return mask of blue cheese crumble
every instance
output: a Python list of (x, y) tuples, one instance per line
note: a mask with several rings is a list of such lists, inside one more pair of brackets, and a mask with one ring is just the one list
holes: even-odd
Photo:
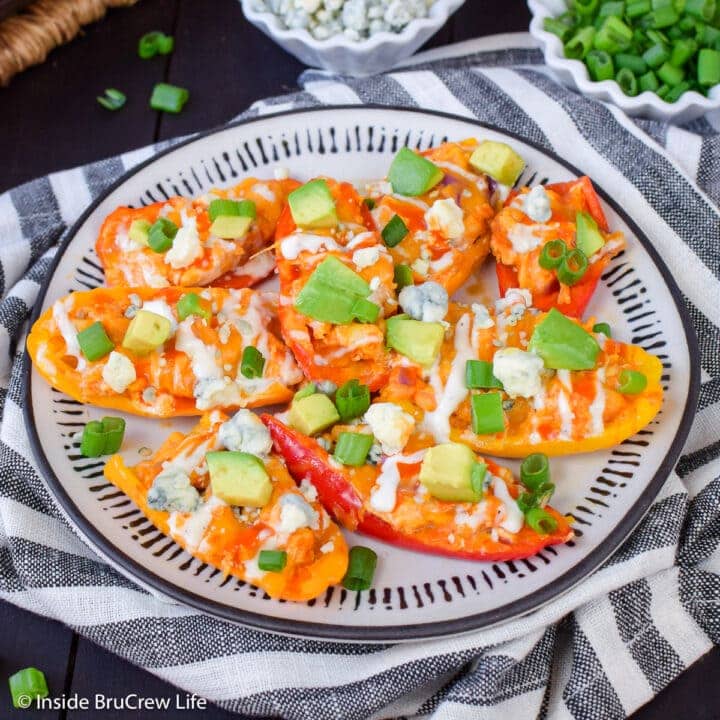
[(271, 12), (279, 18), (281, 26), (285, 29), (306, 29), (316, 40), (323, 40), (341, 34), (352, 40), (359, 41), (370, 37), (380, 32), (400, 32), (411, 22), (416, 19), (427, 17), (434, 0), (254, 0), (254, 9), (259, 12)]

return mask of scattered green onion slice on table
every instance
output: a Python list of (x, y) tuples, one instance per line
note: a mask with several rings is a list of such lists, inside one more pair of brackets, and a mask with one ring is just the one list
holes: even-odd
[(102, 323), (97, 321), (78, 333), (77, 334), (77, 340), (81, 351), (86, 359), (92, 362), (101, 359), (107, 355), (114, 349), (115, 345), (108, 336)]
[(624, 369), (619, 373), (617, 391), (623, 394), (639, 394), (647, 387), (647, 377), (642, 373), (638, 371), (629, 369)]
[(248, 379), (253, 379), (262, 377), (265, 364), (265, 359), (261, 352), (255, 347), (250, 345), (244, 348), (241, 359), (241, 374)]
[(179, 113), (183, 108), (189, 98), (189, 92), (187, 89), (166, 83), (158, 83), (154, 87), (150, 100), (150, 105), (152, 109), (171, 113)]
[(588, 260), (584, 253), (580, 250), (576, 248), (566, 253), (557, 269), (557, 276), (560, 283), (570, 286), (574, 285), (580, 281), (587, 271), (588, 267)]
[(342, 421), (346, 422), (364, 414), (370, 406), (370, 391), (368, 386), (362, 384), (356, 379), (352, 379), (343, 384), (337, 391), (335, 397), (335, 404)]
[(147, 33), (141, 37), (138, 43), (138, 54), (140, 58), (145, 59), (151, 58), (158, 54), (165, 55), (171, 53), (174, 47), (174, 38), (159, 31), (153, 31)]
[(47, 682), (43, 672), (33, 667), (29, 667), (18, 671), (8, 678), (9, 686), (12, 699), (13, 707), (17, 709), (29, 709), (31, 703), (39, 698), (46, 698), (49, 693)]
[(550, 270), (557, 268), (561, 263), (568, 251), (565, 242), (559, 238), (548, 242), (544, 245), (541, 251), (538, 262), (543, 269)]
[(285, 567), (287, 563), (287, 551), (271, 550), (261, 550), (259, 553), (257, 562), (259, 570), (267, 572), (281, 572)]
[(369, 589), (371, 587), (377, 563), (377, 554), (372, 550), (363, 546), (354, 546), (349, 553), (348, 569), (342, 583), (345, 588), (352, 591), (361, 591)]
[(103, 107), (109, 110), (114, 111), (122, 108), (125, 104), (127, 99), (125, 94), (114, 88), (106, 88), (103, 95), (97, 97), (97, 102)]
[(337, 443), (334, 452), (334, 458), (343, 465), (350, 466), (360, 466), (364, 464), (373, 442), (373, 435), (365, 433), (345, 432), (341, 432), (338, 437)]
[(533, 453), (525, 458), (522, 463), (520, 470), (521, 483), (534, 492), (541, 486), (549, 482), (550, 478), (549, 458), (543, 453)]

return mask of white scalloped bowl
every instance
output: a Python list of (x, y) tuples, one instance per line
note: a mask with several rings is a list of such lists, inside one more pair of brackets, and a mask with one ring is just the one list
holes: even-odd
[(564, 0), (528, 0), (528, 6), (532, 14), (530, 33), (542, 46), (546, 63), (566, 85), (575, 88), (585, 95), (614, 104), (623, 110), (627, 115), (644, 117), (677, 124), (687, 122), (714, 110), (720, 109), (720, 84), (710, 89), (709, 97), (705, 97), (694, 91), (686, 92), (674, 103), (667, 103), (651, 91), (646, 91), (634, 97), (627, 96), (615, 80), (594, 81), (590, 78), (585, 64), (579, 60), (568, 59), (564, 56), (563, 45), (557, 36), (542, 29), (545, 17), (554, 17), (565, 11), (566, 7)]
[(278, 17), (271, 12), (259, 12), (252, 8), (252, 0), (240, 0), (246, 18), (283, 48), (308, 66), (325, 69), (340, 74), (361, 77), (383, 72), (409, 57), (445, 24), (449, 18), (466, 0), (436, 0), (430, 8), (428, 17), (411, 21), (400, 33), (382, 32), (362, 41), (354, 41), (342, 35), (337, 35), (322, 41), (316, 39), (305, 29), (285, 29), (281, 27)]

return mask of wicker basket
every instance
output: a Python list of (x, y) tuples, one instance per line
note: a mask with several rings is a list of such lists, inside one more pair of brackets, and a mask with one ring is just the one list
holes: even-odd
[(97, 21), (104, 16), (108, 8), (133, 5), (139, 0), (36, 0), (30, 4), (27, 0), (0, 0), (0, 15), (18, 11), (0, 22), (0, 86), (6, 85), (14, 75), (31, 66), (43, 62), (51, 50), (75, 37), (84, 25)]

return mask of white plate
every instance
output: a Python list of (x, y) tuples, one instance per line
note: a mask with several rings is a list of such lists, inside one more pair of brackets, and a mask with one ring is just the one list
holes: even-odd
[[(26, 419), (36, 456), (49, 488), (83, 537), (123, 573), (161, 594), (223, 618), (265, 629), (311, 637), (371, 641), (399, 641), (464, 632), (493, 624), (537, 608), (581, 580), (611, 554), (643, 516), (676, 461), (692, 420), (699, 380), (696, 342), (676, 285), (649, 242), (601, 189), (610, 225), (627, 233), (628, 249), (611, 264), (588, 311), (611, 324), (616, 338), (637, 343), (660, 357), (666, 369), (662, 382), (667, 392), (661, 413), (650, 426), (615, 449), (551, 461), (558, 488), (553, 505), (576, 516), (577, 539), (521, 562), (481, 563), (416, 554), (363, 538), (380, 556), (373, 590), (359, 594), (333, 587), (323, 597), (305, 604), (273, 601), (256, 589), (195, 560), (153, 528), (131, 501), (104, 480), (102, 460), (80, 458), (70, 439), (89, 419), (102, 417), (103, 410), (82, 406), (50, 388), (34, 370), (26, 383)], [(276, 165), (287, 167), (293, 176), (306, 180), (320, 173), (356, 182), (384, 176), (394, 152), (404, 144), (419, 148), (472, 136), (508, 141), (529, 163), (521, 182), (564, 181), (579, 175), (572, 167), (521, 139), (464, 119), (421, 111), (353, 106), (341, 108), (317, 108), (250, 120), (197, 137), (156, 157), (133, 170), (93, 204), (74, 227), (59, 250), (44, 296), (39, 300), (34, 317), (67, 292), (98, 286), (103, 278), (92, 246), (104, 217), (119, 205), (142, 205), (176, 194), (197, 195), (216, 185), (234, 184), (247, 173), (270, 178)], [(138, 463), (141, 446), (156, 448), (171, 430), (190, 428), (192, 419), (157, 421), (128, 416), (123, 454), (129, 463)], [(480, 272), (486, 301), (498, 293), (491, 260)]]

